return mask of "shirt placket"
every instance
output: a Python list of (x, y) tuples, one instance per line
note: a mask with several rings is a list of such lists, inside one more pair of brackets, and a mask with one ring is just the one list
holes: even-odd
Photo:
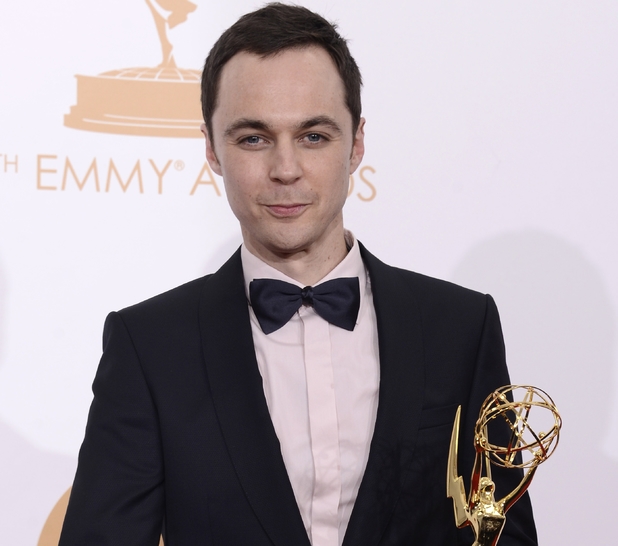
[(311, 541), (313, 546), (339, 546), (338, 513), (341, 494), (341, 473), (338, 425), (330, 335), (328, 322), (317, 315), (313, 309), (302, 307), (299, 314), (303, 324), (305, 371), (306, 375), (311, 445), (315, 474), (315, 478), (311, 516)]

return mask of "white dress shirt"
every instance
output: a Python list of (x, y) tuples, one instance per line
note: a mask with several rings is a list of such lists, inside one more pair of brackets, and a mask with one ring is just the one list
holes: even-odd
[[(302, 306), (286, 325), (268, 335), (263, 333), (252, 309), (250, 313), (252, 331), (258, 365), (271, 418), (281, 446), (282, 455), (303, 521), (313, 546), (341, 546), (366, 465), (377, 412), (379, 380), (379, 364), (377, 327), (370, 282), (357, 245), (351, 232), (346, 232), (346, 240), (351, 249), (341, 263), (316, 284), (338, 277), (358, 277), (360, 285), (360, 308), (355, 328), (351, 332), (332, 325), (317, 315), (312, 307)], [(303, 288), (302, 284), (273, 268), (249, 252), (243, 244), (241, 254), (247, 297), (249, 301), (249, 284), (253, 279), (268, 278), (283, 280)]]

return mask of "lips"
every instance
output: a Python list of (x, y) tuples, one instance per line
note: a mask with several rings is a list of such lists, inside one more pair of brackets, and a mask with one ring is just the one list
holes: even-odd
[(298, 216), (307, 208), (307, 204), (275, 204), (273, 205), (267, 205), (267, 208), (274, 216), (282, 218), (290, 218)]

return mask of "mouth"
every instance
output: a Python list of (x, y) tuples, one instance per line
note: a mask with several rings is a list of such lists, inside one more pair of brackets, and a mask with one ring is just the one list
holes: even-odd
[(280, 218), (293, 218), (301, 215), (308, 206), (307, 204), (297, 204), (275, 204), (266, 206), (267, 210), (274, 216)]

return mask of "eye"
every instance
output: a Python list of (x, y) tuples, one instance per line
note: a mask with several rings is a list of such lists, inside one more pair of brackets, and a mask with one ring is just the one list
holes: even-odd
[(253, 135), (250, 134), (245, 136), (239, 136), (236, 142), (237, 146), (243, 149), (254, 151), (261, 150), (269, 144), (268, 140), (262, 136), (253, 134)]
[(316, 144), (327, 141), (328, 139), (321, 134), (317, 133), (309, 133), (304, 137), (308, 142), (312, 144)]
[(261, 137), (253, 135), (246, 137), (242, 139), (242, 143), (249, 144), (247, 145), (254, 146), (260, 144), (262, 141)]

